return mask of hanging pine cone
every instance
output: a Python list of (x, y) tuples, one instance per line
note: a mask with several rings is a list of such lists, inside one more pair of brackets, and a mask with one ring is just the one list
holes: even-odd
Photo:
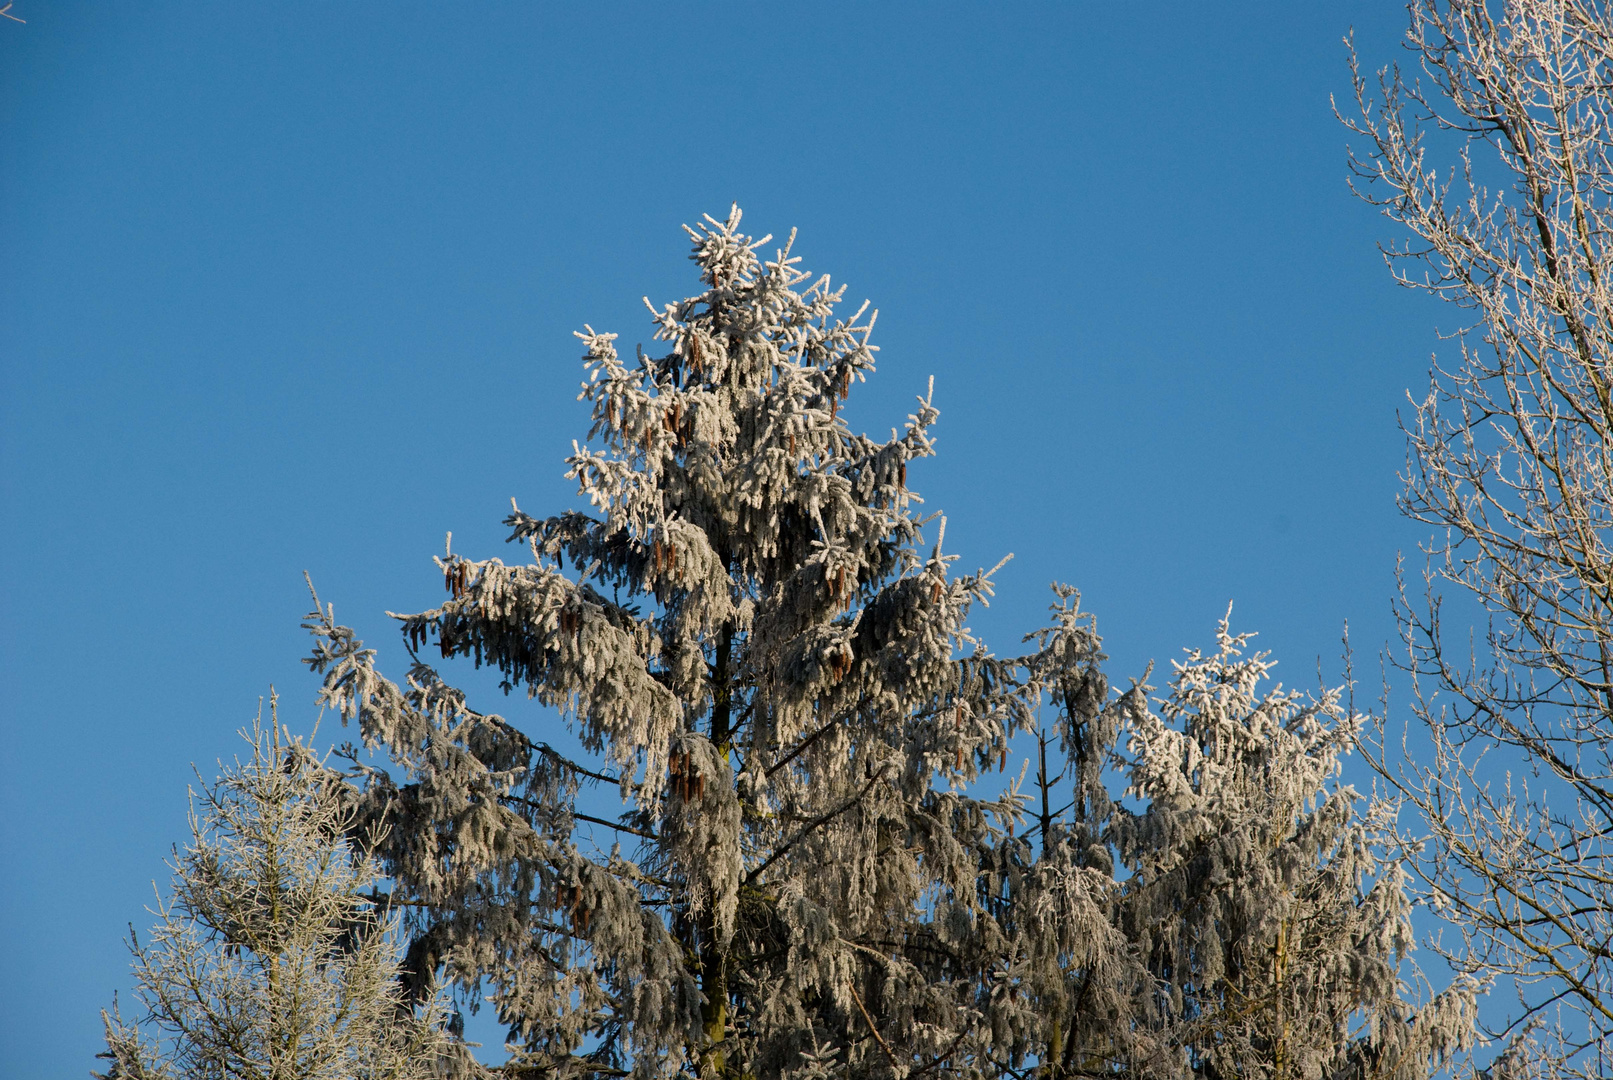
[(564, 893), (562, 899), (569, 899), (567, 914), (576, 930), (582, 933), (586, 933), (591, 920), (591, 910), (584, 902), (583, 891), (580, 885), (569, 887)]
[(694, 766), (692, 752), (685, 751), (673, 756), (669, 766), (670, 786), (682, 801), (689, 802), (698, 801), (703, 798), (704, 786), (704, 778)]

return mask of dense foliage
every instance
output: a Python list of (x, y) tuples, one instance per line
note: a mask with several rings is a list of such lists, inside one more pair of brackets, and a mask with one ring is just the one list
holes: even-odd
[[(1410, 939), (1401, 871), (1380, 849), (1387, 809), (1362, 803), (1336, 776), (1357, 724), (1330, 691), (1313, 700), (1261, 684), (1270, 664), (1222, 626), (1216, 653), (1179, 664), (1157, 717), (1146, 684), (1111, 693), (1095, 628), (1066, 588), (1027, 656), (999, 659), (971, 634), (964, 619), (990, 596), (992, 571), (956, 574), (940, 519), (918, 518), (907, 465), (931, 453), (931, 396), (884, 442), (851, 432), (839, 405), (875, 367), (868, 307), (839, 316), (843, 290), (799, 270), (792, 241), (767, 260), (735, 212), (689, 231), (703, 290), (651, 312), (664, 354), (623, 361), (610, 334), (584, 331), (589, 438), (568, 461), (590, 510), (537, 519), (516, 508), (506, 521), (528, 561), (439, 557), (448, 597), (438, 609), (398, 617), (414, 663), (400, 682), (377, 671), (374, 654), (324, 608), (310, 619), (323, 698), (393, 762), (383, 770), (356, 749), (338, 786), (358, 828), (384, 834), (376, 849), (412, 932), (404, 982), (418, 995), (439, 971), (486, 995), (510, 1033), (509, 1075), (916, 1076), (1092, 1075), (1321, 1077), (1426, 1075), (1470, 1030), (1471, 983), (1411, 1016), (1398, 975)], [(527, 726), (473, 708), (426, 659), (485, 664), (569, 723), (590, 758), (565, 757)], [(1015, 734), (1037, 734), (1036, 787), (983, 774), (1008, 767)], [(577, 808), (588, 785), (618, 793), (625, 810), (613, 822)], [(586, 842), (596, 828), (618, 837), (607, 852)]]

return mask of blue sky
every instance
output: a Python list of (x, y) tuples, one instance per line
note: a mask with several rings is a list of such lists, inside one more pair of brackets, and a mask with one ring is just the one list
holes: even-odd
[[(940, 454), (911, 473), (968, 568), (1014, 552), (993, 607), (972, 622), (1003, 653), (1039, 623), (1054, 577), (1079, 585), (1106, 638), (1116, 681), (1210, 638), (1229, 600), (1292, 684), (1336, 676), (1343, 623), (1367, 654), (1388, 638), (1394, 557), (1421, 536), (1393, 507), (1403, 449), (1394, 417), (1453, 315), (1393, 287), (1373, 248), (1390, 227), (1350, 198), (1329, 94), (1349, 92), (1342, 36), (1352, 25), (1368, 60), (1391, 59), (1404, 16), (1393, 4), (651, 5), (97, 5), (20, 0), (0, 30), (0, 529), (5, 565), (0, 643), (0, 875), (0, 1059), (14, 1076), (83, 1077), (99, 1044), (98, 1010), (129, 983), (120, 936), (145, 914), (170, 845), (182, 839), (191, 762), (210, 777), (272, 682), (293, 727), (311, 725), (314, 682), (301, 666), (305, 569), (342, 618), (397, 657), (385, 612), (433, 604), (441, 584), (429, 561), (451, 528), (458, 552), (509, 557), (499, 523), (513, 495), (534, 514), (578, 505), (560, 460), (587, 425), (575, 399), (582, 323), (647, 340), (643, 294), (660, 303), (696, 291), (679, 225), (739, 201), (756, 232), (801, 231), (796, 251), (879, 308), (880, 373), (850, 403), (851, 421), (883, 433), (935, 376)], [(485, 702), (532, 726), (545, 721), (521, 702)]]

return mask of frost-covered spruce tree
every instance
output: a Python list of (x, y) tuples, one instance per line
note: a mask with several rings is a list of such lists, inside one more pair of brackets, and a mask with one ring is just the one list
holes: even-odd
[(253, 752), (192, 800), (192, 843), (176, 858), (171, 896), (159, 904), (157, 925), (146, 940), (130, 937), (141, 1016), (105, 1015), (108, 1070), (100, 1080), (423, 1080), (471, 1064), (464, 1048), (445, 1035), (443, 1003), (428, 992), (418, 1010), (406, 1004), (399, 985), (393, 921), (374, 901), (376, 866), (343, 836), (353, 822), (323, 791), (317, 766), (304, 746), (257, 722), (247, 737)]
[(1313, 697), (1266, 685), (1272, 663), (1264, 653), (1245, 654), (1250, 635), (1234, 635), (1222, 619), (1213, 655), (1192, 650), (1175, 670), (1158, 715), (1132, 694), (1122, 715), (1127, 793), (1140, 801), (1139, 809), (1116, 808), (1108, 832), (1126, 870), (1113, 922), (1148, 977), (1137, 983), (1132, 1061), (1149, 1076), (1310, 1078), (1359, 1077), (1420, 1078), (1435, 1074), (1472, 1042), (1476, 984), (1464, 978), (1417, 1010), (1407, 1001), (1402, 968), (1412, 940), (1406, 871), (1392, 854), (1394, 805), (1360, 795), (1339, 779), (1342, 759), (1354, 745), (1362, 717), (1342, 706), (1338, 688)]
[[(1222, 620), (1215, 654), (1188, 653), (1155, 713), (1145, 681), (1114, 695), (1103, 673), (1101, 643), (1074, 590), (1060, 586), (1052, 625), (1030, 637), (1037, 649), (1022, 661), (1026, 698), (1051, 710), (1054, 730), (1041, 733), (1031, 828), (1000, 851), (996, 870), (1006, 881), (1004, 995), (1022, 1002), (1020, 1022), (1044, 1080), (1090, 1076), (1166, 1078), (1427, 1078), (1472, 1042), (1475, 983), (1465, 979), (1416, 1009), (1408, 999), (1403, 961), (1410, 946), (1405, 872), (1393, 856), (1392, 807), (1359, 796), (1339, 779), (1341, 758), (1354, 744), (1360, 718), (1341, 707), (1340, 690), (1311, 698), (1264, 685), (1272, 665), (1264, 654), (1244, 655), (1248, 635), (1232, 635)], [(1108, 794), (1112, 781), (1122, 780), (1127, 798), (1117, 803)], [(1049, 763), (1050, 749), (1063, 749), (1065, 761)]]
[[(1015, 799), (981, 800), (964, 793), (981, 769), (1004, 763), (1007, 734), (1026, 719), (1011, 669), (983, 652), (963, 623), (969, 607), (990, 595), (990, 572), (956, 576), (940, 542), (925, 544), (907, 465), (933, 452), (928, 430), (938, 415), (929, 398), (884, 442), (851, 432), (839, 405), (873, 371), (872, 314), (838, 315), (844, 290), (800, 271), (789, 242), (768, 262), (761, 241), (741, 234), (738, 209), (690, 230), (702, 291), (652, 312), (662, 355), (623, 360), (610, 333), (582, 332), (592, 430), (568, 461), (591, 510), (538, 518), (517, 509), (506, 521), (531, 557), (515, 564), (450, 554), (438, 560), (450, 596), (440, 608), (398, 618), (414, 662), (400, 683), (377, 672), (373, 655), (325, 609), (310, 621), (323, 700), (357, 723), (367, 745), (386, 749), (402, 775), (354, 763), (352, 797), (363, 821), (387, 827), (379, 853), (411, 918), (410, 969), (421, 987), (439, 969), (486, 994), (510, 1033), (513, 1075), (776, 1076), (796, 1068), (873, 1075), (995, 1075), (1025, 1050), (1029, 1016), (1002, 966), (1008, 884), (998, 867)], [(426, 660), (494, 666), (506, 685), (559, 710), (593, 758), (571, 761), (546, 744), (541, 717), (519, 723), (473, 709)], [(626, 809), (616, 821), (586, 819), (575, 801), (583, 785), (618, 791)], [(578, 823), (616, 833), (610, 852), (592, 850)]]
[[(1047, 709), (1054, 716), (1053, 732), (1039, 728), (1034, 797), (1028, 809), (1034, 824), (1002, 849), (993, 871), (1006, 881), (1008, 904), (1004, 967), (1011, 975), (1000, 991), (1023, 1010), (1016, 1018), (1045, 1078), (1101, 1073), (1127, 1075), (1142, 1031), (1135, 1004), (1152, 980), (1117, 924), (1122, 888), (1116, 877), (1111, 826), (1117, 811), (1108, 790), (1119, 761), (1115, 744), (1129, 712), (1147, 712), (1147, 684), (1135, 682), (1125, 694), (1111, 695), (1094, 618), (1081, 611), (1078, 591), (1057, 585), (1052, 624), (1026, 637), (1036, 650), (1019, 662), (1024, 700)], [(1050, 750), (1065, 757), (1057, 775), (1050, 775)]]

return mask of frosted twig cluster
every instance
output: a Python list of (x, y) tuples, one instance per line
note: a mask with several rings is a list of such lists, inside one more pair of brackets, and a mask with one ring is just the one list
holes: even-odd
[[(1522, 996), (1508, 1032), (1566, 1010), (1578, 1017), (1558, 1026), (1557, 1066), (1569, 1074), (1608, 1075), (1613, 1059), (1613, 627), (1613, 256), (1613, 12), (1600, 0), (1417, 0), (1406, 42), (1420, 69), (1415, 80), (1395, 68), (1379, 72), (1376, 101), (1357, 69), (1358, 113), (1346, 121), (1367, 145), (1352, 161), (1360, 195), (1408, 231), (1411, 241), (1384, 251), (1399, 281), (1461, 309), (1457, 356), (1434, 367), (1428, 393), (1412, 400), (1403, 508), (1434, 531), (1422, 587), (1402, 586), (1399, 610), (1420, 719), (1431, 744), (1421, 762), (1402, 771), (1379, 755), (1381, 771), (1423, 814), (1434, 840), (1414, 862), (1436, 904), (1463, 933), (1446, 957), (1460, 970), (1504, 975)], [(1447, 635), (1446, 599), (1464, 627), (1472, 610), (1489, 624), (1480, 641)]]

